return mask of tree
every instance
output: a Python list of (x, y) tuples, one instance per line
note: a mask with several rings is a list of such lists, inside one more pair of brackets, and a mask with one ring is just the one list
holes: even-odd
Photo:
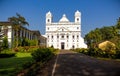
[(97, 29), (91, 31), (86, 35), (85, 36), (85, 40), (87, 43), (89, 47), (96, 47), (97, 43), (102, 40), (102, 36), (99, 28), (95, 28)]
[(115, 36), (113, 31), (113, 27), (109, 26), (110, 27), (104, 27), (99, 30), (101, 31), (103, 40), (109, 40), (110, 39), (115, 37), (113, 36)]
[(20, 27), (25, 25), (29, 25), (25, 18), (19, 14), (17, 13), (16, 12), (16, 16), (15, 16), (8, 18), (11, 23), (12, 23), (13, 28), (15, 32), (14, 36), (15, 34), (15, 41), (14, 39), (15, 42), (13, 43), (17, 44), (14, 46), (17, 47), (19, 43), (18, 42), (19, 40), (18, 39), (20, 35)]
[(120, 16), (117, 20), (116, 28), (119, 29), (120, 29)]

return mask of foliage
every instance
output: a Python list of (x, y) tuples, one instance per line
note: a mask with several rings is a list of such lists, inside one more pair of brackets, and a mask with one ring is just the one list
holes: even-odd
[[(16, 16), (10, 17), (10, 18), (8, 18), (11, 23), (12, 23), (12, 25), (15, 32), (15, 38), (14, 38), (15, 40), (14, 41), (16, 41), (14, 42), (15, 44), (14, 44), (14, 47), (18, 47), (19, 44), (19, 34), (21, 33), (19, 31), (21, 26), (23, 26), (23, 25), (29, 25), (25, 18), (22, 16), (20, 14), (16, 13)], [(15, 42), (16, 42), (16, 43)]]
[(14, 48), (12, 49), (16, 52), (20, 52), (27, 53), (25, 52), (29, 53), (30, 51), (30, 53), (39, 48), (39, 46), (26, 46), (22, 47), (20, 46), (16, 48)]
[(36, 40), (28, 40), (30, 46), (38, 46), (38, 40), (34, 39)]
[(100, 31), (97, 27), (96, 29), (91, 31), (86, 35), (85, 36), (85, 40), (89, 46), (89, 47), (93, 46), (92, 43), (96, 43), (102, 40), (102, 36)]
[(107, 40), (112, 42), (115, 43), (116, 46), (119, 50), (120, 48), (119, 44), (120, 46), (120, 42), (118, 42), (120, 39), (120, 31), (119, 33), (120, 29), (120, 18), (119, 18), (116, 24), (117, 25), (111, 26), (105, 26), (101, 28), (96, 28), (96, 29), (91, 31), (87, 34), (85, 36), (85, 40), (89, 48), (92, 48), (90, 47), (95, 48), (96, 48), (98, 44), (102, 42)]
[(3, 38), (2, 47), (4, 49), (8, 49), (8, 45), (9, 47), (8, 42), (8, 38), (6, 36)]
[(51, 57), (55, 54), (56, 54), (56, 53), (58, 49), (50, 48), (39, 48), (35, 50), (34, 50), (32, 54), (34, 60), (38, 62), (33, 62), (35, 63), (31, 62), (29, 64), (29, 62), (23, 65), (24, 68), (25, 66), (25, 70), (23, 71), (24, 75), (25, 76), (36, 76), (37, 72), (41, 70), (41, 68), (45, 66), (45, 65)]
[(30, 66), (32, 67), (27, 68), (24, 72), (24, 76), (36, 76), (37, 72), (41, 70), (41, 69), (44, 65), (46, 63), (39, 62), (35, 62), (37, 63), (34, 63)]
[(29, 46), (29, 44), (28, 39), (24, 38), (23, 37), (21, 44), (21, 46)]
[(25, 69), (29, 68), (35, 63), (32, 61), (27, 61), (29, 62), (26, 62), (21, 66)]
[(116, 28), (120, 29), (120, 16), (117, 21)]
[(48, 60), (54, 55), (52, 51), (54, 50), (47, 48), (40, 48), (36, 50), (31, 54), (33, 58), (36, 62), (40, 61), (41, 62), (47, 61)]
[(8, 53), (10, 54), (5, 53), (1, 53), (0, 56), (0, 58), (7, 58), (14, 57), (16, 53)]
[(15, 48), (17, 44), (18, 44), (17, 39), (18, 38), (14, 37), (13, 44), (12, 43), (12, 48)]
[(100, 48), (91, 48), (87, 49), (81, 48), (82, 49), (78, 48), (76, 49), (73, 50), (73, 51), (85, 54), (91, 56), (97, 57), (110, 58), (116, 58), (114, 59), (119, 58), (120, 58), (120, 51), (114, 50), (107, 50), (107, 51), (99, 49)]
[(21, 46), (38, 46), (38, 40), (30, 40), (26, 38), (23, 38), (21, 41)]

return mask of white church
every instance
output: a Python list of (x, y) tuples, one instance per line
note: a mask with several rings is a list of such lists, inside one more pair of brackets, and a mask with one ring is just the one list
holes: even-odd
[(51, 47), (51, 46), (58, 49), (66, 49), (64, 50), (79, 48), (87, 48), (87, 46), (84, 42), (84, 40), (81, 36), (81, 12), (77, 11), (76, 11), (74, 15), (74, 22), (70, 22), (68, 18), (67, 18), (65, 14), (63, 14), (62, 18), (58, 21), (60, 22), (53, 22), (53, 17), (51, 12), (46, 13), (46, 31), (45, 35), (47, 38), (47, 47)]

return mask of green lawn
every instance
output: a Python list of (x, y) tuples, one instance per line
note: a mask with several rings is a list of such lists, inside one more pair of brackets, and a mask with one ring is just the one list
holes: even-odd
[(15, 73), (21, 70), (22, 69), (22, 65), (27, 62), (30, 61), (32, 61), (32, 58), (30, 53), (22, 53), (18, 52), (16, 55), (16, 57), (8, 58), (0, 58), (0, 76), (13, 76), (14, 74)]

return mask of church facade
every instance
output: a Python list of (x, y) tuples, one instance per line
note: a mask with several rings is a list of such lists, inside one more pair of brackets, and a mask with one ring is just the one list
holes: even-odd
[(84, 40), (81, 36), (81, 12), (77, 11), (76, 11), (74, 15), (74, 22), (70, 22), (64, 13), (62, 17), (59, 21), (60, 22), (53, 22), (53, 17), (51, 12), (46, 13), (46, 32), (45, 36), (47, 37), (47, 47), (52, 47), (60, 49), (67, 49), (65, 50), (69, 49), (82, 48), (87, 48), (87, 46), (84, 42)]

